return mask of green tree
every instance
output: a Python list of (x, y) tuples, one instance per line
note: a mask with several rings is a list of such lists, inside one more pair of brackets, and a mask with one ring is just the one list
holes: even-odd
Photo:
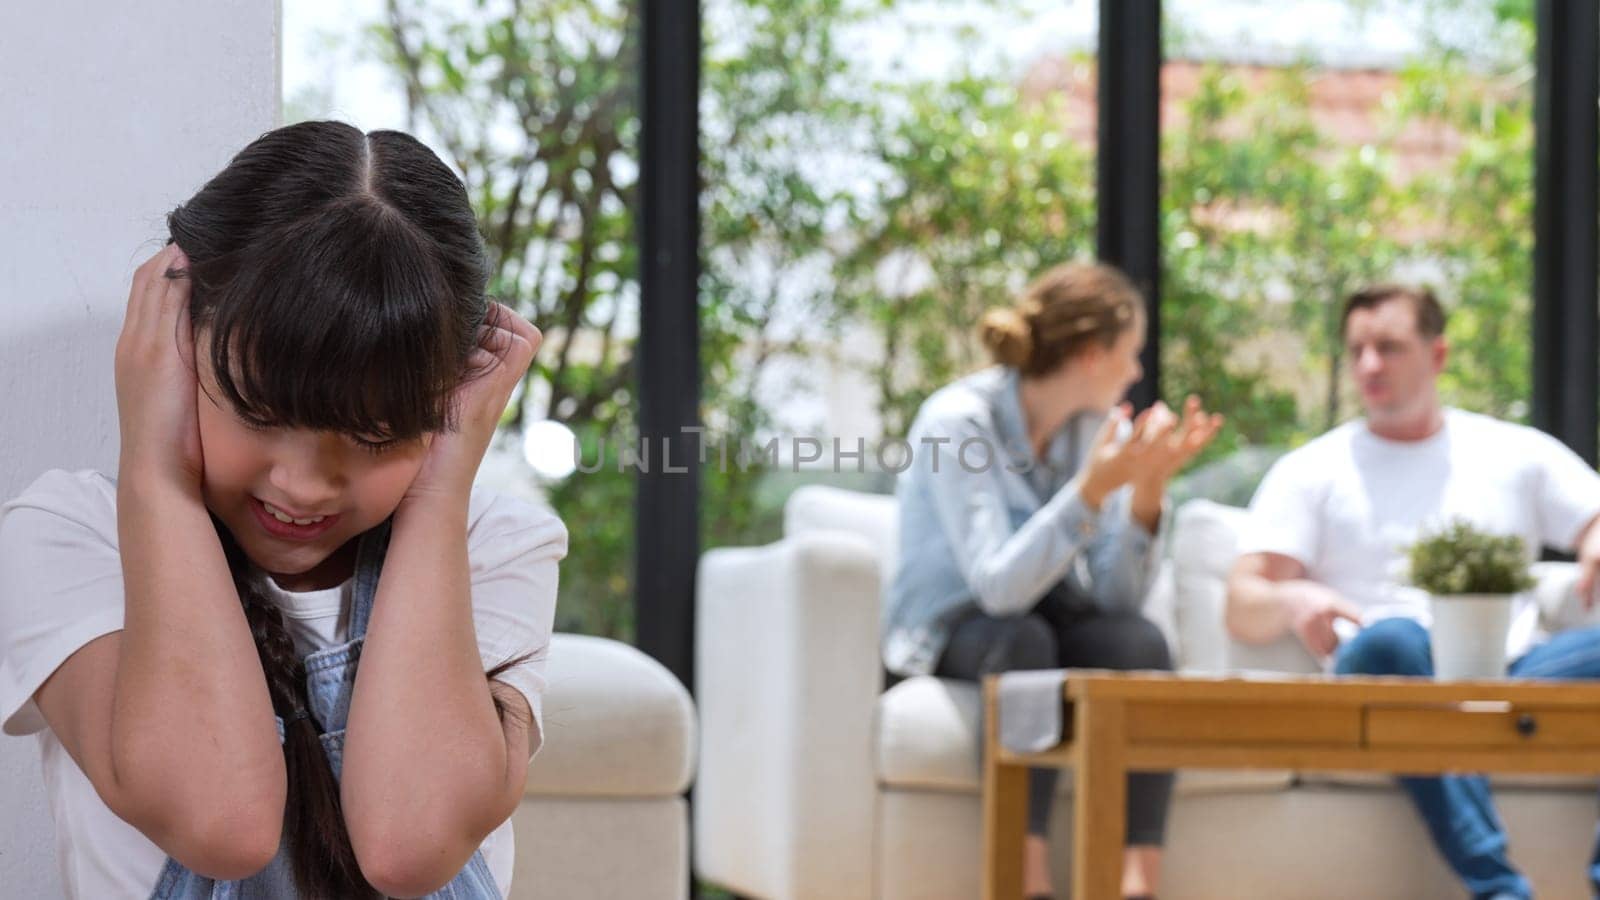
[(945, 83), (880, 84), (875, 88), (885, 107), (901, 111), (876, 117), (872, 160), (886, 171), (851, 223), (851, 240), (836, 266), (838, 312), (852, 326), (868, 325), (882, 337), (884, 354), (873, 366), (885, 434), (904, 435), (917, 408), (930, 391), (984, 361), (973, 334), (983, 311), (1010, 302), (1029, 276), (1056, 262), (1092, 255), (1094, 235), (1093, 163), (1088, 151), (1063, 137), (1068, 115), (1060, 98), (1021, 101), (1012, 82), (967, 72)]

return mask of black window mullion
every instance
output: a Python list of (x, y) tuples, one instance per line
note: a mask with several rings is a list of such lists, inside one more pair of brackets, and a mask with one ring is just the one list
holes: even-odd
[(1124, 270), (1144, 294), (1147, 304), (1147, 340), (1141, 359), (1145, 376), (1130, 390), (1130, 398), (1139, 409), (1148, 406), (1159, 397), (1160, 324), (1159, 175), (1161, 40), (1161, 0), (1101, 0), (1099, 7), (1097, 161), (1097, 245), (1099, 258)]
[(1593, 466), (1600, 418), (1597, 396), (1597, 262), (1600, 222), (1597, 217), (1597, 171), (1600, 160), (1596, 105), (1600, 105), (1600, 0), (1539, 0), (1537, 7), (1536, 135), (1533, 315), (1533, 424), (1562, 440)]
[(699, 554), (699, 493), (698, 444), (687, 428), (699, 425), (700, 379), (697, 281), (699, 276), (698, 109), (701, 45), (699, 0), (642, 0), (641, 157), (639, 222), (641, 306), (636, 358), (639, 435), (648, 453), (648, 471), (638, 472), (635, 517), (634, 597), (637, 645), (675, 674), (689, 690), (693, 690), (695, 570)]

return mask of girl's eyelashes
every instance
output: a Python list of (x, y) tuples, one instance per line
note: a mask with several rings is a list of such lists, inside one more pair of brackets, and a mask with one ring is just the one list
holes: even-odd
[[(359, 448), (374, 455), (381, 455), (395, 448), (402, 442), (394, 438), (377, 438), (355, 434), (350, 434), (346, 437)], [(247, 429), (253, 432), (262, 433), (274, 430), (279, 426), (257, 420), (237, 413), (235, 419)]]
[(357, 436), (351, 436), (353, 441), (361, 448), (375, 455), (380, 455), (397, 446), (399, 442), (395, 439), (375, 440), (370, 440)]
[(236, 415), (236, 419), (247, 429), (254, 432), (266, 432), (272, 430), (272, 426), (268, 424), (240, 415)]

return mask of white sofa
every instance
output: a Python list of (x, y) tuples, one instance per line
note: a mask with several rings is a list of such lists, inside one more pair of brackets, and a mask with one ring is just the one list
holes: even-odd
[[(878, 653), (881, 578), (894, 565), (896, 525), (893, 498), (810, 485), (797, 491), (785, 507), (783, 539), (764, 547), (718, 549), (705, 554), (699, 567), (697, 687), (702, 742), (694, 808), (695, 868), (700, 878), (742, 895), (775, 900), (969, 900), (979, 895), (978, 697), (974, 686), (930, 677), (911, 678), (884, 692)], [(1463, 896), (1401, 793), (1384, 777), (1326, 772), (1180, 772), (1171, 816), (1161, 895), (1168, 900), (1304, 899), (1429, 900)], [(1234, 668), (1310, 671), (1314, 664), (1292, 639), (1258, 648), (1232, 643), (1222, 626), (1223, 578), (1233, 559), (1238, 509), (1196, 500), (1177, 510), (1170, 553), (1146, 610), (1167, 633), (1181, 669), (1212, 672)], [(1529, 874), (1542, 900), (1589, 897), (1584, 871), (1597, 824), (1594, 779), (1520, 776), (1497, 780), (1499, 808), (1511, 836), (1511, 857)], [(1549, 623), (1571, 626), (1583, 615), (1571, 596), (1572, 566), (1540, 564), (1540, 602)], [(1057, 884), (1068, 884), (1071, 777), (1063, 778), (1052, 829)]]
[(686, 689), (666, 668), (631, 646), (601, 638), (559, 634), (553, 637), (547, 669), (548, 686), (544, 702), (545, 743), (530, 768), (524, 799), (514, 817), (516, 855), (511, 897), (516, 900), (669, 900), (688, 897), (688, 811), (684, 796), (693, 775), (696, 738), (694, 710)]

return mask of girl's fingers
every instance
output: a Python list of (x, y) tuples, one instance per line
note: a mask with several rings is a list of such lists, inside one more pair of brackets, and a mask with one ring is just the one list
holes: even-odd
[(529, 322), (511, 309), (503, 304), (491, 301), (486, 318), (486, 323), (498, 328), (510, 331), (515, 334), (532, 343), (538, 334), (538, 330)]
[(534, 345), (521, 334), (504, 329), (485, 325), (480, 327), (478, 337), (476, 350), (485, 351), (494, 359), (513, 367), (520, 365), (525, 369), (533, 354)]
[(486, 324), (478, 328), (476, 347), (489, 351), (497, 356), (501, 355), (510, 344), (514, 336), (510, 331)]
[(135, 272), (123, 328), (125, 334), (137, 342), (142, 342), (148, 339), (162, 339), (175, 332), (173, 326), (168, 323), (177, 318), (177, 312), (184, 309), (188, 298), (189, 287), (187, 279), (168, 279), (165, 274), (175, 259), (183, 259), (183, 265), (188, 264), (175, 244), (167, 246), (147, 260)]
[(487, 308), (484, 323), (485, 326), (496, 327), (502, 327), (502, 322), (510, 311), (507, 307), (495, 301), (489, 301)]
[(151, 267), (144, 275), (139, 321), (144, 325), (156, 325), (173, 316), (189, 297), (189, 279), (170, 279), (165, 273), (183, 256), (176, 243), (169, 243), (146, 264)]
[(165, 279), (161, 277), (169, 253), (168, 249), (164, 249), (151, 257), (136, 273), (133, 291), (130, 297), (130, 308), (127, 320), (143, 330), (151, 329), (159, 322), (162, 304), (161, 300)]
[(499, 360), (499, 356), (482, 347), (475, 347), (469, 355), (469, 369), (476, 370), (486, 369), (497, 364)]
[[(190, 282), (186, 272), (182, 277), (167, 277), (164, 269), (160, 278), (163, 289), (161, 297), (161, 315), (163, 319), (176, 317), (187, 318), (183, 315), (186, 310), (190, 294)], [(181, 264), (175, 261), (172, 267), (187, 268), (187, 260), (180, 251), (174, 256), (174, 260), (182, 260)]]
[(131, 282), (129, 298), (125, 315), (125, 323), (138, 322), (144, 307), (143, 300), (150, 278), (150, 273), (159, 253), (144, 262), (136, 269)]
[(536, 327), (507, 307), (497, 302), (491, 302), (484, 325), (480, 327), (479, 337), (481, 342), (485, 333), (483, 329), (488, 328), (509, 334), (527, 343), (531, 352), (536, 352), (542, 341), (542, 335)]

